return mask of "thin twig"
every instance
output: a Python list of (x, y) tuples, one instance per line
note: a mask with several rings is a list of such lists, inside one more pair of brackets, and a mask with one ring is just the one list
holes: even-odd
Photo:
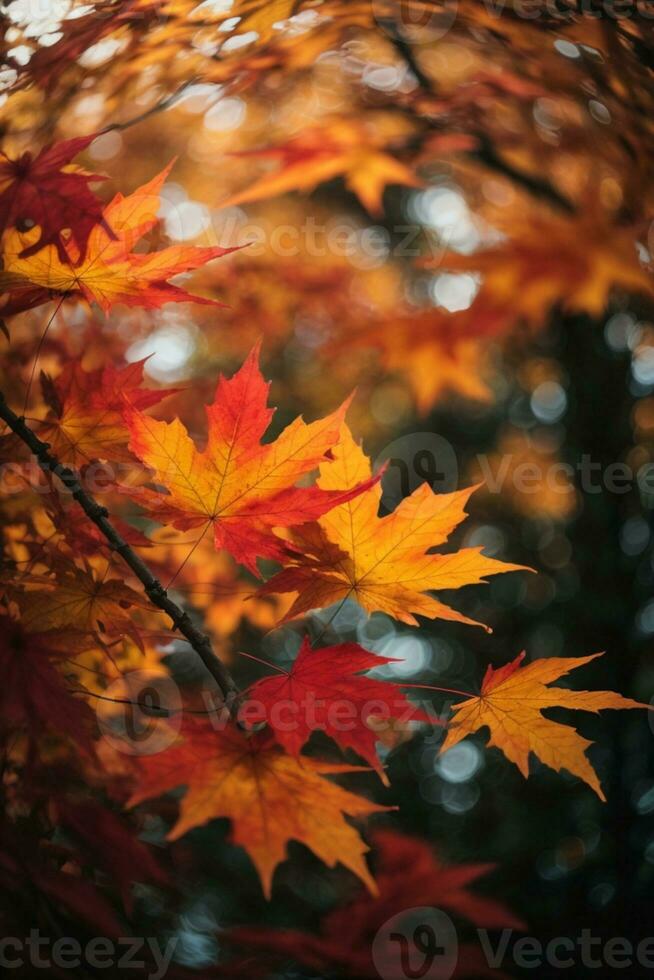
[(103, 535), (113, 551), (119, 554), (142, 584), (145, 592), (152, 603), (168, 615), (175, 629), (185, 637), (216, 682), (230, 710), (234, 707), (239, 695), (239, 691), (230, 673), (214, 651), (209, 636), (198, 630), (187, 613), (172, 600), (163, 586), (143, 561), (128, 544), (109, 521), (107, 509), (97, 503), (93, 496), (83, 489), (76, 474), (49, 452), (49, 445), (38, 438), (22, 418), (14, 414), (0, 390), (0, 417), (31, 451), (44, 472), (55, 474)]
[(154, 705), (144, 701), (126, 698), (112, 697), (83, 688), (69, 689), (68, 693), (72, 695), (82, 695), (106, 702), (122, 705), (128, 705), (142, 709), (143, 713), (152, 717), (163, 718), (170, 718), (180, 714), (207, 717), (216, 715), (221, 716), (222, 710), (218, 712), (215, 708), (205, 709), (191, 709), (185, 706), (181, 708), (168, 708), (163, 705)]
[(181, 97), (187, 89), (196, 84), (198, 80), (196, 77), (192, 77), (179, 86), (177, 90), (170, 94), (164, 97), (154, 105), (135, 116), (123, 122), (117, 122), (108, 125), (97, 134), (102, 135), (115, 131), (120, 132), (139, 124), (145, 121), (151, 117), (172, 107)]

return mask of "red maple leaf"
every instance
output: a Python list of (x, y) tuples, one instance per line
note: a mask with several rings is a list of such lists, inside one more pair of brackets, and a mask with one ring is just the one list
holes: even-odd
[(92, 134), (48, 145), (35, 156), (29, 151), (14, 159), (0, 153), (0, 231), (12, 226), (18, 226), (21, 231), (39, 225), (41, 232), (39, 239), (24, 249), (21, 255), (27, 258), (49, 243), (55, 245), (61, 261), (67, 261), (64, 232), (69, 231), (81, 256), (85, 253), (88, 237), (93, 226), (102, 222), (103, 202), (90, 190), (89, 183), (107, 179), (104, 175), (93, 174), (70, 166), (72, 159), (92, 142), (98, 134)]
[[(468, 889), (470, 885), (494, 868), (491, 864), (446, 865), (436, 857), (428, 843), (393, 831), (386, 830), (373, 833), (372, 840), (377, 853), (376, 896), (362, 890), (352, 902), (335, 908), (323, 920), (320, 934), (266, 927), (246, 926), (232, 930), (228, 935), (230, 941), (244, 946), (250, 956), (253, 950), (264, 951), (278, 958), (292, 958), (319, 972), (361, 978), (378, 978), (379, 974), (373, 961), (372, 949), (374, 940), (376, 959), (384, 959), (383, 939), (376, 938), (389, 920), (401, 913), (420, 907), (435, 907), (471, 923), (478, 928), (503, 928), (524, 929), (523, 924), (499, 901), (476, 894)], [(464, 943), (460, 948), (456, 976), (503, 976), (497, 971), (491, 971), (478, 946)], [(397, 980), (405, 974), (393, 972), (392, 965), (397, 958), (389, 947), (387, 978)], [(412, 950), (418, 963), (425, 959), (416, 950)]]
[(57, 631), (30, 632), (6, 614), (0, 617), (0, 675), (2, 679), (0, 690), (0, 716), (2, 720), (2, 730), (24, 729), (31, 738), (37, 738), (48, 730), (71, 738), (80, 749), (89, 753), (93, 751), (91, 738), (93, 714), (88, 705), (71, 695), (55, 662), (75, 655), (75, 645), (78, 638), (83, 647), (83, 635), (69, 633), (65, 639), (65, 645), (59, 646)]
[(99, 864), (118, 884), (125, 909), (130, 914), (133, 908), (132, 883), (147, 881), (162, 886), (168, 885), (168, 878), (157, 862), (151, 850), (140, 841), (126, 821), (107, 808), (92, 800), (70, 800), (62, 797), (55, 800), (58, 821), (75, 839), (83, 856), (93, 865)]
[(181, 421), (162, 422), (135, 410), (125, 415), (131, 432), (129, 448), (153, 473), (153, 482), (165, 492), (139, 487), (137, 501), (153, 518), (182, 530), (212, 528), (216, 548), (224, 548), (239, 562), (257, 575), (256, 558), (284, 559), (288, 547), (274, 531), (311, 521), (334, 506), (360, 494), (377, 481), (373, 476), (347, 489), (297, 485), (327, 459), (337, 440), (350, 399), (331, 415), (308, 424), (299, 416), (273, 441), (262, 441), (274, 413), (267, 405), (269, 383), (265, 382), (258, 365), (259, 346), (256, 346), (233, 378), (219, 377), (214, 403), (206, 407), (208, 427), (205, 449), (200, 450)]
[(399, 686), (391, 682), (360, 675), (362, 671), (394, 662), (394, 658), (377, 655), (352, 642), (314, 650), (306, 636), (290, 671), (258, 680), (250, 690), (242, 720), (252, 724), (266, 721), (278, 742), (292, 755), (297, 757), (313, 731), (325, 731), (342, 749), (352, 749), (383, 774), (376, 750), (380, 723), (395, 721), (432, 720), (409, 702)]

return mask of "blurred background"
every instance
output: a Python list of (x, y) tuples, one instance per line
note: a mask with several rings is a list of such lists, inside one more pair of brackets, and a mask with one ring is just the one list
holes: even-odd
[[(357, 638), (367, 648), (401, 660), (384, 671), (396, 681), (477, 691), (488, 663), (499, 666), (526, 649), (528, 658), (607, 653), (571, 678), (575, 689), (612, 689), (647, 702), (654, 692), (654, 332), (650, 261), (651, 188), (645, 163), (650, 151), (653, 53), (647, 21), (583, 16), (574, 4), (560, 5), (561, 16), (520, 19), (511, 3), (495, 18), (485, 4), (418, 4), (372, 3), (113, 4), (113, 30), (103, 29), (102, 8), (59, 0), (37, 5), (18, 0), (6, 6), (3, 124), (6, 152), (16, 153), (57, 139), (104, 130), (82, 158), (87, 169), (107, 174), (106, 195), (131, 192), (176, 158), (163, 192), (160, 227), (145, 242), (247, 245), (192, 276), (192, 291), (224, 302), (224, 309), (185, 304), (156, 311), (123, 308), (105, 318), (70, 300), (55, 317), (42, 353), (42, 366), (54, 374), (67, 357), (83, 353), (87, 367), (148, 357), (148, 383), (194, 389), (165, 401), (198, 437), (219, 370), (231, 372), (260, 338), (264, 373), (273, 380), (274, 432), (298, 414), (315, 419), (357, 387), (349, 424), (377, 465), (390, 458), (383, 504), (389, 509), (423, 480), (444, 491), (480, 482), (456, 541), (538, 570), (442, 597), (494, 632), (435, 621), (413, 629), (350, 605), (312, 615), (308, 628), (331, 642)], [(654, 932), (654, 733), (640, 714), (573, 715), (552, 711), (597, 743), (590, 752), (609, 800), (604, 805), (580, 782), (533, 762), (529, 781), (478, 736), (439, 757), (437, 735), (422, 731), (388, 754), (391, 787), (377, 798), (399, 808), (392, 826), (428, 839), (450, 860), (498, 862), (484, 888), (516, 909), (542, 941), (591, 927), (595, 935), (639, 940)], [(179, 940), (178, 958), (188, 966), (206, 967), (222, 955), (217, 929), (243, 921), (312, 928), (342, 894), (343, 881), (296, 844), (276, 878), (276, 902), (267, 904), (244, 854), (226, 844), (226, 822), (216, 821), (174, 845), (179, 871), (195, 870), (183, 906), (168, 923)], [(293, 660), (305, 623), (274, 629), (284, 599), (245, 605), (239, 597), (253, 584), (230, 564), (199, 550), (175, 583), (180, 595), (196, 605), (245, 684), (261, 672), (235, 655), (242, 648), (284, 665)], [(0, 366), (4, 388), (23, 391), (28, 368), (20, 366), (50, 314), (42, 309), (24, 315), (12, 329), (12, 350)], [(146, 928), (164, 912), (146, 891), (140, 906)], [(179, 678), (194, 679), (182, 652), (167, 659)], [(429, 701), (440, 713), (453, 699), (434, 693)], [(314, 976), (290, 966), (279, 978)], [(36, 390), (30, 412), (38, 417), (44, 406)], [(160, 842), (163, 828), (153, 821), (148, 836)], [(577, 966), (574, 977), (599, 974)]]

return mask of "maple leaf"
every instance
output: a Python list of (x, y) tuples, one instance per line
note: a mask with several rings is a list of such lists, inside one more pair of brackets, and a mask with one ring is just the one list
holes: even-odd
[(347, 187), (356, 194), (363, 206), (372, 214), (378, 215), (382, 209), (382, 194), (386, 184), (400, 184), (413, 187), (421, 186), (421, 182), (409, 168), (383, 149), (383, 137), (353, 121), (339, 120), (333, 123), (307, 129), (286, 143), (260, 150), (244, 151), (232, 155), (247, 158), (273, 159), (279, 163), (279, 168), (249, 185), (247, 189), (220, 203), (222, 207), (244, 204), (296, 190), (309, 191), (319, 184), (343, 175)]
[[(523, 929), (524, 925), (499, 901), (475, 894), (469, 886), (495, 868), (492, 864), (447, 865), (437, 858), (428, 843), (390, 830), (377, 830), (372, 834), (378, 895), (362, 892), (351, 901), (330, 911), (323, 919), (319, 935), (292, 930), (255, 926), (243, 926), (229, 931), (225, 937), (232, 943), (242, 944), (251, 958), (253, 949), (292, 958), (323, 975), (334, 970), (345, 976), (377, 979), (379, 975), (372, 958), (372, 940), (387, 922), (395, 916), (417, 907), (437, 907), (468, 921), (478, 928), (502, 928)], [(460, 948), (457, 975), (477, 977), (491, 972), (478, 946), (463, 943)], [(397, 977), (391, 966), (396, 960), (389, 945), (388, 958), (388, 977)], [(416, 950), (416, 962), (421, 961)]]
[[(56, 543), (59, 550), (69, 549), (72, 555), (91, 560), (109, 547), (105, 536), (93, 522), (87, 520), (79, 504), (74, 500), (70, 506), (63, 505), (62, 498), (52, 493), (49, 498), (45, 512), (52, 525), (52, 529), (49, 533), (54, 537), (54, 533), (58, 532), (60, 536)], [(112, 523), (126, 543), (137, 548), (151, 548), (151, 541), (135, 527), (112, 515)]]
[(491, 401), (493, 393), (484, 380), (486, 352), (479, 339), (491, 322), (494, 328), (513, 322), (507, 314), (499, 320), (486, 308), (476, 311), (473, 324), (468, 310), (449, 313), (437, 308), (431, 308), (424, 310), (417, 309), (409, 313), (392, 314), (386, 318), (374, 321), (354, 333), (350, 328), (330, 348), (349, 357), (353, 345), (376, 351), (384, 370), (402, 375), (414, 396), (419, 413), (426, 414), (445, 394), (456, 393), (465, 398), (483, 402)]
[(417, 337), (415, 344), (411, 345), (411, 335), (407, 334), (404, 339), (406, 344), (388, 345), (384, 359), (387, 369), (400, 371), (405, 376), (414, 395), (418, 411), (425, 416), (435, 404), (448, 395), (457, 394), (464, 398), (487, 403), (493, 399), (492, 391), (483, 379), (486, 353), (481, 345), (473, 340), (461, 340), (452, 344), (434, 337), (421, 344)]
[(131, 607), (152, 608), (145, 596), (133, 590), (122, 581), (101, 576), (90, 566), (81, 568), (65, 558), (57, 556), (50, 562), (50, 566), (56, 573), (56, 581), (45, 583), (50, 587), (31, 590), (12, 590), (11, 594), (21, 609), (21, 617), (27, 628), (43, 630), (58, 630), (96, 632), (107, 635), (121, 631), (130, 635), (142, 649), (143, 644), (137, 629), (128, 611)]
[[(78, 869), (73, 870), (74, 856), (67, 848), (57, 847), (55, 861), (51, 851), (55, 850), (50, 841), (41, 840), (36, 847), (34, 835), (26, 832), (20, 821), (17, 827), (4, 818), (0, 826), (0, 884), (4, 894), (11, 895), (16, 908), (20, 908), (25, 901), (31, 909), (33, 921), (51, 921), (52, 913), (49, 909), (54, 905), (58, 918), (63, 914), (71, 923), (87, 923), (97, 935), (119, 937), (124, 931), (124, 925), (119, 920), (111, 902), (93, 882), (81, 877)], [(61, 853), (72, 860), (61, 868)], [(42, 920), (40, 916), (42, 909), (47, 909)]]
[[(168, 282), (172, 276), (195, 269), (211, 260), (234, 250), (220, 247), (172, 246), (153, 253), (136, 253), (132, 251), (137, 242), (157, 224), (161, 190), (172, 164), (149, 182), (127, 197), (117, 194), (103, 212), (102, 222), (94, 226), (88, 237), (86, 253), (82, 256), (73, 241), (66, 243), (66, 258), (62, 261), (52, 244), (25, 258), (25, 249), (30, 251), (37, 235), (34, 231), (23, 234), (16, 229), (6, 233), (3, 245), (5, 270), (8, 274), (22, 276), (29, 281), (30, 302), (34, 306), (33, 287), (41, 288), (41, 303), (51, 298), (53, 294), (80, 295), (89, 302), (96, 301), (106, 314), (115, 304), (156, 308), (166, 303), (190, 301), (216, 305), (216, 301), (190, 294), (183, 289)], [(21, 289), (16, 290), (16, 302), (21, 303)], [(5, 315), (14, 310), (10, 306), (4, 308)]]
[(30, 629), (29, 625), (2, 614), (0, 620), (0, 712), (3, 730), (24, 728), (33, 739), (49, 730), (71, 738), (78, 747), (89, 754), (93, 751), (91, 737), (93, 714), (87, 705), (70, 694), (56, 665), (61, 660), (88, 645), (79, 634), (73, 634), (63, 643), (61, 637), (47, 627)]
[(336, 442), (349, 400), (330, 416), (307, 425), (299, 416), (273, 442), (260, 443), (274, 412), (266, 407), (269, 384), (265, 382), (258, 367), (258, 348), (253, 350), (239, 371), (230, 380), (220, 375), (214, 403), (206, 408), (208, 431), (207, 448), (201, 453), (178, 418), (171, 423), (155, 420), (139, 412), (129, 413), (128, 422), (131, 433), (129, 449), (154, 472), (154, 480), (168, 490), (167, 495), (139, 487), (138, 502), (159, 520), (182, 530), (212, 526), (216, 548), (224, 548), (256, 575), (256, 557), (281, 558), (285, 553), (285, 545), (273, 532), (274, 527), (287, 527), (314, 519), (328, 509), (360, 492), (366, 487), (349, 484), (341, 488), (297, 487), (293, 484), (317, 467)]
[(396, 660), (369, 652), (356, 643), (346, 643), (314, 650), (306, 636), (291, 669), (280, 676), (262, 678), (249, 689), (243, 721), (252, 724), (266, 721), (274, 734), (276, 741), (296, 758), (314, 730), (325, 731), (342, 749), (352, 749), (384, 775), (375, 748), (379, 737), (377, 726), (393, 719), (430, 721), (431, 719), (409, 702), (399, 686), (390, 682), (369, 677), (358, 676), (361, 672)]
[[(485, 307), (511, 312), (513, 323), (522, 317), (529, 326), (538, 328), (544, 326), (552, 307), (559, 303), (564, 310), (585, 312), (599, 317), (606, 307), (613, 291), (618, 289), (637, 294), (654, 295), (654, 279), (638, 258), (634, 229), (609, 226), (597, 213), (595, 202), (588, 202), (585, 212), (575, 217), (529, 215), (528, 220), (512, 214), (508, 240), (469, 255), (451, 252), (423, 263), (426, 267), (436, 264), (440, 271), (447, 270), (482, 274), (482, 287), (467, 314), (472, 321), (478, 315), (483, 323)], [(506, 317), (499, 316), (497, 322), (501, 326)]]
[[(21, 258), (27, 258), (46, 245), (55, 245), (61, 263), (68, 261), (65, 233), (69, 232), (81, 257), (83, 257), (91, 229), (102, 221), (103, 204), (88, 187), (89, 183), (106, 179), (104, 175), (88, 173), (80, 168), (70, 166), (72, 159), (93, 141), (97, 133), (52, 144), (44, 148), (35, 156), (29, 151), (14, 159), (0, 152), (0, 229), (4, 230), (13, 225), (24, 231), (34, 226), (40, 229), (38, 239), (25, 247), (21, 253)], [(112, 235), (107, 225), (105, 232)]]
[[(432, 590), (453, 589), (485, 581), (485, 576), (526, 569), (483, 556), (480, 548), (466, 548), (450, 554), (432, 554), (431, 549), (444, 543), (452, 531), (466, 516), (464, 507), (475, 487), (447, 494), (436, 494), (425, 482), (386, 516), (378, 517), (382, 489), (377, 483), (353, 499), (335, 507), (310, 527), (300, 528), (293, 538), (294, 546), (303, 551), (299, 556), (290, 550), (285, 559), (286, 567), (262, 587), (260, 592), (299, 592), (285, 620), (348, 598), (354, 599), (369, 613), (380, 611), (411, 625), (417, 625), (416, 615), (480, 625), (425, 593)], [(340, 441), (333, 451), (333, 460), (321, 465), (318, 486), (325, 488), (359, 485), (371, 477), (370, 462), (353, 438), (347, 426), (343, 424)]]
[(45, 398), (52, 409), (55, 419), (46, 421), (40, 434), (50, 445), (53, 453), (61, 463), (78, 467), (98, 458), (122, 462), (133, 462), (134, 458), (127, 448), (129, 432), (123, 415), (128, 408), (144, 409), (153, 405), (179, 389), (142, 389), (144, 359), (118, 369), (109, 364), (102, 369), (86, 372), (79, 361), (69, 362), (59, 376), (53, 381), (42, 375)]
[(140, 782), (127, 805), (133, 805), (184, 785), (187, 791), (181, 803), (179, 818), (168, 834), (168, 840), (175, 840), (191, 829), (219, 816), (232, 820), (231, 840), (246, 849), (257, 869), (266, 897), (270, 897), (274, 869), (285, 859), (287, 842), (292, 839), (302, 842), (330, 867), (342, 862), (374, 892), (375, 886), (364, 859), (367, 847), (355, 829), (346, 822), (343, 815), (361, 817), (388, 809), (373, 803), (323, 779), (322, 775), (359, 771), (354, 766), (330, 765), (307, 758), (297, 760), (260, 736), (248, 737), (234, 726), (216, 732), (209, 724), (192, 720), (183, 729), (184, 740), (161, 753), (135, 760)]
[(489, 744), (500, 748), (507, 758), (515, 763), (524, 777), (528, 777), (530, 752), (555, 771), (567, 770), (587, 783), (604, 802), (605, 797), (594, 769), (586, 756), (586, 750), (592, 743), (580, 736), (574, 728), (552, 721), (541, 714), (543, 709), (558, 707), (594, 712), (605, 709), (644, 708), (648, 706), (613, 692), (601, 691), (577, 691), (561, 688), (549, 688), (548, 684), (602, 655), (598, 654), (576, 658), (540, 658), (522, 667), (524, 651), (510, 663), (496, 670), (490, 665), (483, 680), (481, 695), (452, 706), (455, 714), (442, 747), (443, 753), (470, 734), (488, 726), (490, 733)]

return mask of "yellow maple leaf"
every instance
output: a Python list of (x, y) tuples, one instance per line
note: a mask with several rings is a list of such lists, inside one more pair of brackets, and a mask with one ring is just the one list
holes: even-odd
[[(136, 592), (119, 579), (108, 578), (89, 566), (82, 569), (64, 557), (58, 557), (52, 561), (52, 568), (57, 571), (56, 588), (52, 588), (53, 582), (39, 582), (39, 588), (24, 590), (11, 590), (11, 596), (18, 602), (21, 612), (21, 618), (26, 628), (42, 631), (53, 630), (96, 632), (107, 634), (121, 631), (131, 635), (141, 647), (142, 643), (130, 613), (131, 607), (151, 609), (151, 605), (144, 595)], [(34, 583), (27, 579), (29, 587)]]
[[(468, 312), (451, 314), (432, 308), (407, 315), (394, 316), (372, 325), (356, 338), (357, 343), (375, 348), (385, 369), (402, 375), (413, 394), (420, 414), (425, 414), (447, 393), (456, 393), (465, 398), (483, 402), (491, 402), (493, 394), (483, 378), (488, 353), (482, 339), (466, 334), (466, 321), (462, 319)], [(341, 349), (353, 341), (349, 337), (341, 342)]]
[[(302, 554), (290, 552), (283, 569), (262, 588), (261, 593), (298, 591), (299, 595), (285, 619), (293, 618), (313, 609), (350, 598), (354, 599), (369, 613), (380, 611), (408, 624), (417, 625), (416, 615), (480, 625), (426, 593), (433, 590), (452, 589), (483, 582), (486, 576), (525, 569), (521, 566), (501, 562), (483, 555), (480, 548), (466, 548), (450, 554), (432, 554), (431, 549), (445, 543), (450, 534), (466, 516), (464, 507), (475, 487), (451, 493), (437, 494), (425, 482), (402, 501), (393, 512), (383, 517), (378, 516), (382, 488), (376, 484), (353, 499), (335, 507), (314, 524), (301, 529), (292, 538)], [(353, 438), (347, 426), (343, 425), (339, 442), (333, 452), (334, 460), (321, 465), (318, 486), (324, 489), (357, 486), (371, 477), (370, 462)]]
[(603, 691), (577, 691), (561, 688), (548, 688), (548, 684), (602, 655), (598, 654), (576, 658), (548, 658), (536, 660), (523, 667), (524, 651), (514, 661), (496, 670), (489, 666), (482, 685), (481, 695), (452, 706), (455, 714), (442, 747), (444, 753), (468, 735), (487, 726), (490, 732), (489, 744), (500, 748), (507, 758), (516, 764), (524, 777), (529, 776), (529, 756), (532, 752), (544, 763), (557, 772), (565, 769), (587, 783), (605, 801), (597, 775), (585, 753), (592, 743), (580, 736), (574, 728), (553, 721), (543, 716), (542, 709), (558, 707), (594, 712), (605, 709), (644, 708), (648, 706), (613, 692)]

